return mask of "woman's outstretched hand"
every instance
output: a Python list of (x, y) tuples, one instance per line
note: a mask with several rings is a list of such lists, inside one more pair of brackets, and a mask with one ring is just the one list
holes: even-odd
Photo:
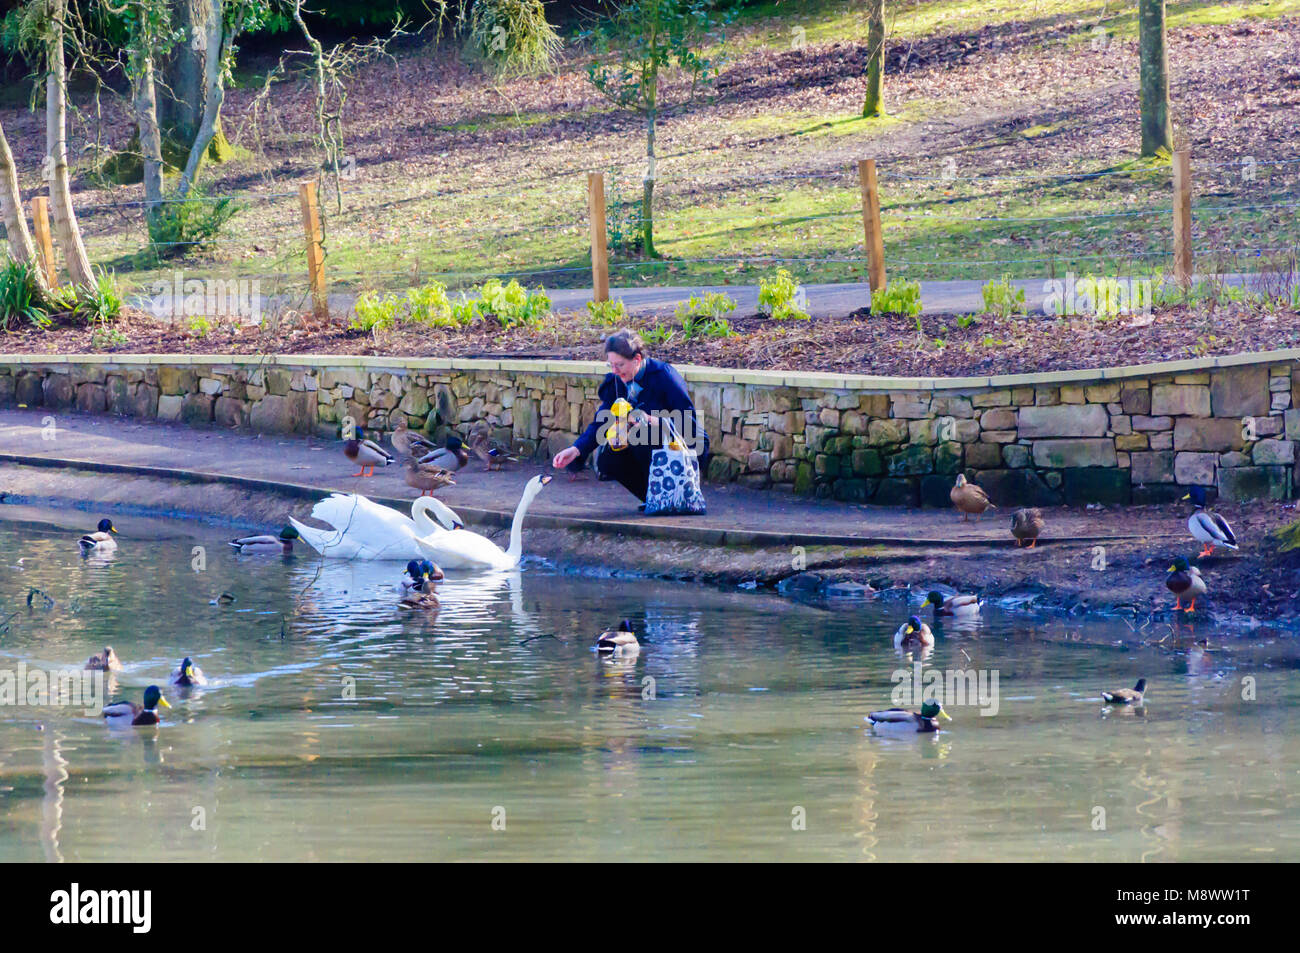
[(567, 467), (579, 457), (580, 453), (577, 447), (571, 446), (561, 451), (554, 456), (552, 463), (554, 469), (563, 469)]

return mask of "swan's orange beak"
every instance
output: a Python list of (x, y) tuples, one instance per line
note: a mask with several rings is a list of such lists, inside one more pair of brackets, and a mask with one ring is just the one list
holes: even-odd
[(545, 486), (552, 481), (553, 477), (549, 475), (541, 476), (541, 485)]

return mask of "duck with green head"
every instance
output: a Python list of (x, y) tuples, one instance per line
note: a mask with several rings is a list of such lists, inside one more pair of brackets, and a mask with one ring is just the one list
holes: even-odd
[(937, 591), (930, 591), (920, 608), (933, 607), (935, 616), (950, 616), (962, 618), (968, 618), (978, 615), (984, 604), (977, 595), (969, 595), (957, 594), (947, 597)]
[(875, 729), (915, 731), (917, 733), (934, 733), (940, 730), (939, 719), (952, 721), (940, 702), (931, 701), (923, 704), (919, 712), (898, 708), (872, 712), (867, 717)]
[[(1207, 586), (1198, 568), (1190, 565), (1187, 559), (1180, 556), (1174, 560), (1168, 571), (1166, 586), (1176, 597), (1175, 611), (1193, 612), (1197, 598), (1206, 594)], [(1185, 608), (1181, 604), (1182, 598), (1189, 598), (1189, 605)]]
[(640, 644), (630, 620), (625, 619), (620, 622), (618, 629), (602, 631), (596, 642), (596, 650), (599, 655), (610, 657), (626, 657), (639, 654)]
[(147, 726), (160, 724), (160, 719), (156, 710), (159, 704), (166, 708), (171, 707), (155, 684), (145, 689), (142, 706), (127, 700), (120, 701), (104, 707), (102, 713), (104, 718), (111, 724), (118, 725)]
[(895, 649), (912, 648), (934, 645), (935, 641), (932, 631), (918, 616), (914, 615), (895, 632), (894, 645)]
[(230, 546), (242, 555), (292, 555), (294, 540), (301, 538), (298, 532), (292, 525), (285, 525), (277, 536), (268, 534), (243, 537), (230, 541)]
[(185, 657), (176, 669), (171, 672), (170, 683), (179, 688), (205, 687), (208, 681), (199, 667), (195, 665), (190, 657)]
[(105, 518), (98, 522), (96, 532), (85, 534), (77, 541), (82, 554), (102, 553), (111, 552), (117, 550), (117, 545), (113, 537), (118, 532), (110, 519)]

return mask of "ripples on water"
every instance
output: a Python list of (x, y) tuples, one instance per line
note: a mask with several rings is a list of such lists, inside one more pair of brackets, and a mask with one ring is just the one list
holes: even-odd
[[(453, 574), (438, 590), (444, 608), (434, 617), (403, 612), (392, 589), (402, 565), (236, 556), (210, 527), (122, 517), (121, 550), (112, 560), (82, 560), (75, 544), (86, 515), (38, 513), (64, 526), (0, 522), (0, 619), (15, 613), (0, 640), (0, 669), (76, 665), (111, 643), (126, 664), (115, 687), (134, 700), (190, 654), (213, 683), (188, 697), (163, 689), (174, 706), (160, 729), (113, 730), (78, 710), (0, 708), (0, 860), (650, 859), (1112, 860), (1298, 859), (1295, 653), (1292, 641), (1183, 627), (1145, 648), (1121, 619), (1054, 619), (989, 611), (976, 626), (943, 628), (924, 668), (997, 671), (999, 713), (986, 718), (973, 706), (951, 708), (954, 720), (940, 736), (877, 737), (862, 721), (867, 711), (890, 706), (891, 674), (912, 664), (892, 650), (891, 633), (907, 615), (901, 600), (809, 607), (768, 595), (627, 579), (593, 579), (534, 564), (512, 576)], [(623, 617), (631, 618), (645, 646), (635, 661), (607, 663), (590, 650), (597, 634)], [(1130, 686), (1140, 674), (1150, 679), (1146, 711), (1100, 709), (1098, 689)], [(23, 604), (33, 585), (56, 600), (52, 610)], [(191, 570), (195, 545), (206, 547), (206, 571)], [(1241, 700), (1244, 677), (1255, 679), (1257, 701)], [(1210, 653), (1194, 647), (1192, 633), (1211, 636)], [(226, 590), (237, 598), (229, 606), (210, 602)]]

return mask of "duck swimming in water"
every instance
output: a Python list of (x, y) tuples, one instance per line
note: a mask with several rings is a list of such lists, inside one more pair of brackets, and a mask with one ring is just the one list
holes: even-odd
[(640, 645), (630, 620), (623, 619), (616, 630), (607, 630), (601, 633), (596, 642), (596, 648), (598, 653), (605, 656), (624, 657), (638, 654), (640, 650)]
[(186, 657), (170, 675), (170, 683), (174, 686), (184, 688), (201, 687), (206, 686), (208, 682), (201, 669), (194, 664), (191, 658)]
[(123, 670), (123, 665), (111, 646), (105, 646), (103, 654), (91, 656), (85, 666), (85, 670), (100, 671), (119, 671)]
[(96, 532), (85, 534), (77, 541), (82, 554), (103, 553), (112, 552), (117, 549), (117, 544), (112, 536), (118, 532), (110, 519), (105, 518), (99, 521)]
[(117, 726), (129, 725), (134, 726), (147, 726), (160, 724), (160, 719), (156, 710), (160, 704), (167, 709), (171, 707), (156, 685), (151, 685), (145, 691), (142, 705), (125, 700), (104, 707), (102, 713), (109, 724)]
[(935, 616), (951, 616), (961, 618), (970, 618), (979, 614), (983, 604), (977, 595), (963, 595), (959, 594), (947, 597), (936, 591), (930, 591), (921, 607), (933, 606)]
[(937, 702), (925, 702), (919, 712), (898, 708), (894, 708), (869, 713), (868, 719), (876, 730), (900, 730), (919, 733), (934, 733), (940, 730), (939, 719), (952, 720), (943, 708), (942, 704)]
[(230, 541), (230, 545), (242, 555), (291, 555), (293, 550), (293, 541), (299, 539), (300, 535), (294, 527), (290, 525), (284, 527), (277, 536), (267, 534), (243, 537)]
[(894, 638), (894, 645), (895, 649), (933, 646), (935, 642), (932, 630), (918, 616), (914, 615), (896, 631)]

